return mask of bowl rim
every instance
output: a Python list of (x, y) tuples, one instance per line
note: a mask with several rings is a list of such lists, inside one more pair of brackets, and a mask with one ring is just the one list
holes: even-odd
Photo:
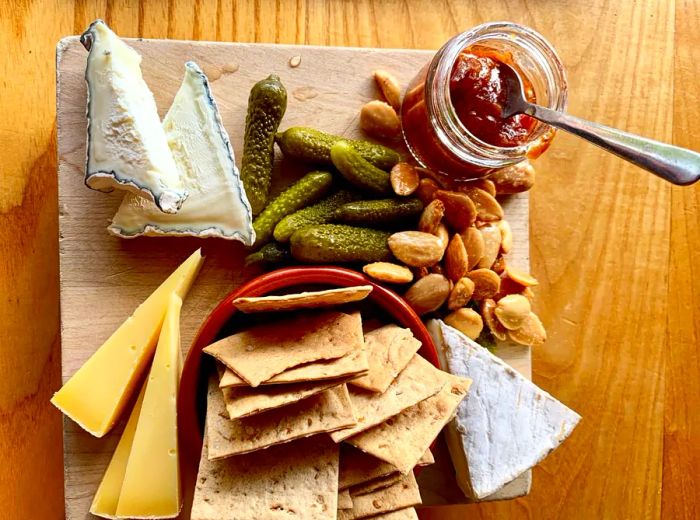
[(196, 478), (203, 440), (197, 405), (197, 391), (201, 379), (202, 349), (213, 342), (220, 330), (238, 311), (232, 303), (236, 298), (244, 296), (263, 296), (275, 291), (301, 285), (329, 285), (339, 287), (347, 287), (359, 285), (370, 285), (373, 289), (368, 298), (387, 312), (402, 326), (410, 328), (414, 335), (422, 344), (418, 353), (440, 369), (437, 351), (432, 339), (421, 319), (402, 297), (359, 272), (337, 266), (294, 266), (279, 269), (260, 275), (231, 290), (204, 319), (193, 340), (184, 362), (178, 393), (177, 408), (177, 418), (181, 472), (183, 476), (183, 491), (191, 491)]

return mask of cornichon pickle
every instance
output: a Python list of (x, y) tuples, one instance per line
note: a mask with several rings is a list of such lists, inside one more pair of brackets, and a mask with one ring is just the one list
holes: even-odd
[(342, 190), (322, 200), (316, 204), (299, 210), (292, 214), (285, 216), (276, 226), (274, 230), (274, 238), (279, 242), (287, 243), (292, 235), (296, 230), (315, 225), (324, 224), (330, 222), (338, 208), (344, 204), (353, 201), (357, 197), (351, 192), (346, 190)]
[(354, 225), (382, 226), (386, 224), (391, 224), (403, 221), (419, 215), (423, 208), (421, 201), (415, 198), (407, 199), (395, 199), (367, 200), (351, 202), (345, 204), (338, 208), (333, 218), (334, 221)]
[(244, 136), (244, 144), (241, 167), (241, 179), (248, 199), (251, 205), (253, 215), (259, 214), (264, 208), (267, 202), (270, 187), (274, 156), (274, 138), (287, 107), (287, 93), (278, 76), (273, 74), (255, 84), (251, 90), (249, 97)]
[(373, 195), (389, 195), (392, 191), (390, 183), (390, 174), (374, 166), (357, 153), (347, 141), (340, 141), (331, 146), (331, 158), (334, 165), (347, 181), (359, 188)]
[(316, 171), (307, 174), (288, 188), (272, 201), (253, 221), (253, 226), (256, 236), (255, 246), (259, 246), (268, 242), (272, 236), (275, 227), (282, 218), (316, 201), (324, 195), (331, 186), (333, 178), (331, 173)]
[(390, 232), (338, 224), (324, 224), (299, 230), (294, 233), (290, 240), (292, 256), (299, 261), (313, 263), (355, 262), (361, 262), (365, 263), (388, 260), (392, 258), (387, 242)]
[(393, 150), (381, 145), (364, 141), (348, 139), (323, 132), (315, 129), (304, 127), (292, 127), (276, 135), (275, 140), (285, 156), (308, 162), (324, 164), (331, 164), (330, 148), (337, 142), (343, 140), (349, 142), (353, 149), (365, 159), (375, 166), (389, 171), (400, 159), (400, 155)]
[(285, 262), (291, 258), (289, 249), (285, 246), (276, 242), (272, 242), (265, 245), (257, 251), (245, 257), (245, 265), (247, 266), (258, 263), (269, 264), (275, 264)]

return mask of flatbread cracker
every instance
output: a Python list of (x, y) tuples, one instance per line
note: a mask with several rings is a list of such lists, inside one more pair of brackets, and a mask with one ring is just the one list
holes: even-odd
[(338, 492), (338, 510), (343, 509), (350, 509), (354, 506), (352, 500), (349, 490), (343, 490)]
[(435, 395), (408, 408), (387, 421), (346, 440), (350, 444), (363, 451), (391, 464), (404, 474), (410, 472), (444, 427), (453, 417), (458, 405), (466, 395), (472, 380), (448, 374), (449, 383)]
[[(343, 490), (394, 474), (398, 472), (397, 468), (392, 465), (378, 459), (355, 448), (348, 444), (343, 443), (341, 446), (339, 484), (339, 488)], [(417, 465), (422, 466), (434, 463), (434, 459), (430, 450), (426, 450), (425, 454), (422, 456)]]
[(367, 354), (369, 365), (369, 373), (365, 376), (354, 380), (352, 384), (365, 389), (381, 393), (385, 392), (391, 383), (406, 366), (421, 346), (421, 342), (417, 340), (409, 329), (390, 324), (365, 334), (365, 350)]
[[(360, 348), (349, 353), (339, 358), (328, 361), (322, 361), (314, 362), (286, 370), (266, 381), (262, 382), (260, 386), (318, 381), (341, 378), (353, 378), (368, 373), (368, 361), (365, 351)], [(249, 386), (247, 382), (230, 369), (225, 367), (218, 386), (222, 388), (232, 387)]]
[(422, 357), (415, 355), (406, 367), (391, 384), (385, 393), (379, 394), (353, 387), (350, 391), (350, 397), (358, 422), (354, 427), (334, 432), (331, 436), (335, 442), (339, 442), (381, 423), (413, 405), (436, 394), (447, 384), (449, 375), (435, 367)]
[(303, 512), (303, 517), (313, 520), (333, 518), (337, 510), (338, 447), (325, 438), (297, 440), (293, 446), (279, 446), (270, 448), (261, 452), (218, 461), (208, 460), (205, 438), (194, 495), (190, 520), (219, 520), (223, 518), (235, 518), (239, 520), (290, 520), (290, 511)]
[(426, 466), (431, 465), (435, 463), (435, 460), (432, 452), (429, 448), (421, 457), (416, 465), (419, 466)]
[(411, 507), (409, 508), (403, 509), (384, 514), (377, 515), (371, 518), (373, 520), (420, 520), (416, 512), (415, 508)]
[(314, 361), (336, 359), (362, 347), (363, 341), (361, 317), (359, 313), (348, 314), (332, 311), (301, 315), (271, 323), (260, 324), (209, 345), (202, 350), (211, 355), (231, 369), (251, 386), (255, 387), (290, 368)]
[(375, 516), (381, 514), (403, 509), (421, 504), (421, 499), (416, 480), (412, 472), (405, 476), (397, 483), (387, 488), (363, 495), (353, 497), (353, 508), (345, 510), (338, 511), (338, 520), (355, 520)]
[(372, 291), (372, 285), (347, 287), (326, 290), (305, 292), (294, 294), (266, 296), (262, 297), (240, 297), (233, 301), (233, 305), (239, 310), (246, 313), (262, 312), (285, 311), (307, 308), (332, 307), (365, 299)]
[(333, 431), (355, 423), (346, 385), (342, 385), (290, 405), (233, 421), (228, 416), (221, 391), (212, 378), (208, 393), (207, 433), (209, 444), (208, 455), (213, 460), (248, 453), (316, 434)]
[(346, 382), (348, 378), (325, 381), (306, 383), (297, 383), (253, 388), (249, 387), (235, 388), (222, 388), (224, 402), (230, 419), (238, 419), (294, 403)]
[(387, 476), (383, 477), (349, 488), (349, 490), (351, 497), (363, 495), (383, 489), (395, 484), (401, 480), (404, 476), (399, 472), (397, 471)]

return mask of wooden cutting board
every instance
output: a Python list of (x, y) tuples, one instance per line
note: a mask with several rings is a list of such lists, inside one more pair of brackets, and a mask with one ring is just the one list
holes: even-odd
[[(131, 312), (196, 248), (202, 247), (207, 260), (182, 309), (182, 346), (186, 352), (200, 323), (221, 298), (239, 284), (259, 272), (241, 267), (245, 249), (238, 243), (216, 239), (170, 238), (139, 238), (127, 241), (110, 236), (105, 229), (123, 197), (120, 192), (105, 194), (88, 189), (83, 182), (86, 135), (86, 90), (84, 74), (87, 53), (75, 36), (63, 39), (57, 47), (57, 119), (58, 123), (62, 364), (63, 381), (68, 379)], [(145, 40), (129, 41), (143, 56), (142, 68), (145, 79), (154, 92), (161, 116), (165, 114), (182, 80), (184, 61), (194, 60), (206, 71), (237, 157), (240, 158), (248, 94), (253, 84), (273, 72), (280, 76), (288, 91), (288, 108), (281, 128), (298, 125), (309, 126), (349, 137), (358, 137), (358, 115), (361, 104), (379, 97), (370, 74), (377, 68), (388, 69), (405, 85), (432, 56), (433, 51), (344, 48), (255, 44)], [(67, 519), (87, 519), (90, 503), (122, 430), (122, 423), (106, 438), (95, 439), (66, 418), (64, 422), (64, 451), (66, 514)], [(454, 472), (443, 444), (437, 443), (436, 464), (419, 475), (425, 504), (457, 503), (466, 501), (454, 482)], [(525, 269), (529, 267), (527, 194), (502, 201), (516, 241), (508, 261)], [(518, 370), (530, 378), (530, 348), (514, 345), (501, 345), (497, 353)], [(511, 498), (528, 492), (530, 483), (529, 472), (506, 487), (493, 498)], [(290, 59), (296, 55), (302, 59), (297, 67), (290, 66)]]

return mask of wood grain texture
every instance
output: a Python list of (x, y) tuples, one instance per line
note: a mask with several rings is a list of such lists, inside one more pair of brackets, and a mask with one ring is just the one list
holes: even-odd
[[(60, 415), (48, 405), (48, 398), (60, 382), (58, 354), (56, 168), (54, 137), (54, 45), (64, 35), (80, 33), (94, 17), (102, 16), (123, 35), (165, 38), (421, 48), (434, 49), (455, 33), (482, 21), (509, 19), (533, 26), (555, 43), (569, 72), (572, 113), (700, 149), (697, 127), (700, 88), (696, 83), (699, 13), (695, 0), (625, 2), (540, 0), (482, 2), (409, 0), (403, 2), (294, 0), (222, 1), (10, 0), (0, 4), (0, 72), (4, 81), (0, 85), (0, 138), (2, 186), (0, 193), (0, 292), (0, 328), (3, 337), (0, 368), (0, 518), (62, 518)], [(535, 470), (532, 495), (515, 501), (422, 512), (422, 517), (449, 520), (460, 518), (697, 518), (700, 500), (695, 479), (700, 456), (698, 400), (700, 380), (697, 349), (700, 338), (698, 189), (673, 189), (585, 144), (561, 135), (538, 165), (539, 181), (532, 195), (531, 242), (534, 270), (540, 280), (539, 309), (551, 334), (548, 345), (534, 354), (534, 381), (582, 413), (584, 419), (572, 438)]]

